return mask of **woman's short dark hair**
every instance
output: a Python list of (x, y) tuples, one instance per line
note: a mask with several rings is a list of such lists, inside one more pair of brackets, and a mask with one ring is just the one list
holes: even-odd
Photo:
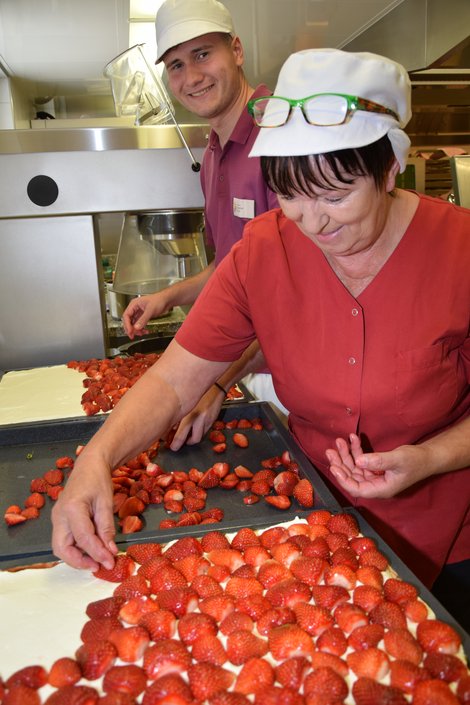
[(327, 168), (334, 176), (335, 180), (350, 185), (358, 176), (372, 176), (379, 191), (384, 184), (395, 157), (390, 141), (386, 135), (374, 143), (358, 148), (340, 150), (317, 155), (293, 156), (261, 157), (261, 165), (263, 176), (269, 188), (279, 195), (291, 197), (301, 194), (309, 196), (314, 195), (314, 188), (330, 189), (337, 187), (328, 175)]

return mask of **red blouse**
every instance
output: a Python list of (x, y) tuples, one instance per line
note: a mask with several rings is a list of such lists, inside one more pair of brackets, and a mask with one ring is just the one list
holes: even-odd
[[(397, 248), (367, 288), (355, 299), (338, 279), (320, 250), (278, 209), (262, 215), (246, 225), (244, 236), (217, 269), (176, 337), (181, 346), (203, 359), (233, 361), (257, 336), (270, 369), (278, 397), (290, 411), (289, 423), (292, 433), (313, 464), (337, 486), (328, 469), (325, 453), (339, 436), (347, 438), (351, 431), (361, 434), (364, 450), (386, 451), (430, 437), (470, 414), (470, 211), (421, 195), (417, 212)], [(444, 563), (470, 558), (470, 525), (469, 520), (470, 470), (466, 469), (426, 479), (392, 499), (356, 500), (341, 491), (341, 503), (357, 506), (373, 526), (424, 582), (431, 584)]]

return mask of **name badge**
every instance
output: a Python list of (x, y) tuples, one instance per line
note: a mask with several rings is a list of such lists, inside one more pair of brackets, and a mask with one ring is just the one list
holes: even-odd
[(235, 197), (233, 200), (233, 215), (240, 218), (246, 218), (250, 219), (255, 217), (255, 204), (254, 200), (240, 199)]

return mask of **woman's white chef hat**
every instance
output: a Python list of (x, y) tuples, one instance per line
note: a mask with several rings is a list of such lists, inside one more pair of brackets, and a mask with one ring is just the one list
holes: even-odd
[(273, 128), (261, 128), (249, 156), (293, 156), (317, 154), (369, 145), (387, 134), (400, 167), (400, 171), (404, 171), (411, 141), (402, 129), (411, 119), (411, 86), (407, 71), (399, 64), (387, 58), (367, 52), (355, 53), (334, 49), (310, 49), (291, 54), (281, 69), (274, 95), (294, 99), (298, 99), (321, 93), (334, 93), (347, 94), (370, 100), (394, 111), (399, 117), (398, 121), (391, 115), (357, 110), (348, 121), (341, 125), (329, 126), (315, 126), (307, 123), (298, 107), (294, 108), (288, 121), (284, 126)]

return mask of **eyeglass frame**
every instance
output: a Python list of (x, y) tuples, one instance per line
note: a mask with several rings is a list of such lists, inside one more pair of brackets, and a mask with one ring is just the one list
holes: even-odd
[[(270, 96), (263, 96), (249, 100), (247, 104), (248, 111), (256, 125), (261, 128), (271, 128), (284, 126), (290, 118), (294, 107), (299, 107), (307, 124), (314, 126), (325, 127), (336, 126), (341, 125), (348, 121), (357, 110), (372, 112), (389, 115), (399, 122), (399, 117), (394, 111), (370, 100), (348, 94), (330, 93), (319, 93), (300, 99), (292, 99), (281, 96), (272, 95)], [(310, 121), (306, 114), (304, 106), (306, 102), (320, 96), (336, 96), (346, 99), (347, 103), (347, 110), (343, 120), (340, 122), (327, 125), (319, 125)], [(275, 98), (283, 100), (289, 104), (289, 109), (285, 121), (280, 125), (260, 125), (256, 120), (254, 112), (254, 107), (257, 102), (268, 101)]]

